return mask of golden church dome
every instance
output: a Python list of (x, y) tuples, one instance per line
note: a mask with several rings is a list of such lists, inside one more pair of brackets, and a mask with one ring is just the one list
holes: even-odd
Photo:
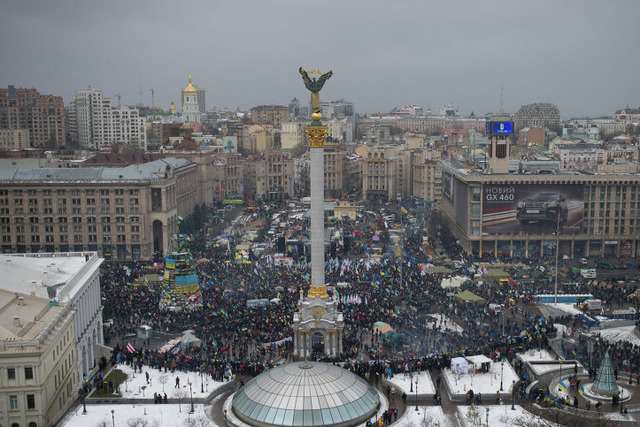
[(193, 77), (189, 76), (189, 81), (188, 86), (184, 89), (184, 93), (187, 94), (195, 94), (197, 93), (197, 89), (192, 85), (192, 78)]
[(173, 99), (171, 102), (171, 104), (169, 109), (171, 113), (175, 113), (176, 111), (176, 109), (175, 104)]

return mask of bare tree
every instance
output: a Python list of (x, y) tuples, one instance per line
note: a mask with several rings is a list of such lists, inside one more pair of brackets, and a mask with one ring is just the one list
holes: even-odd
[(186, 396), (186, 391), (185, 391), (181, 389), (176, 390), (178, 391), (174, 391), (173, 396), (178, 399), (179, 407), (179, 412), (181, 412), (181, 402)]
[(205, 415), (201, 415), (197, 416), (193, 416), (189, 417), (189, 419), (184, 421), (183, 425), (185, 426), (192, 427), (210, 427), (212, 423), (211, 422)]
[(158, 380), (159, 380), (162, 385), (162, 389), (164, 393), (165, 390), (165, 385), (168, 381), (168, 376), (166, 375), (161, 375)]
[(480, 412), (478, 408), (472, 403), (468, 408), (466, 413), (466, 417), (470, 424), (473, 426), (481, 427), (482, 425), (482, 420)]

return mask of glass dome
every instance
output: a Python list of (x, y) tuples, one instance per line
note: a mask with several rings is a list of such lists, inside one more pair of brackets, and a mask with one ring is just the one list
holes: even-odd
[(375, 414), (380, 403), (378, 392), (360, 377), (338, 366), (315, 362), (297, 362), (284, 365), (268, 370), (250, 381), (234, 395), (232, 405), (234, 414), (245, 423), (257, 426), (349, 426), (365, 421)]

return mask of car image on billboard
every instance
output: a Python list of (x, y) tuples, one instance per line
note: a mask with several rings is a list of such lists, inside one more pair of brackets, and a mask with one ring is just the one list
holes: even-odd
[(516, 209), (516, 217), (521, 224), (525, 225), (532, 221), (545, 221), (550, 222), (558, 228), (566, 225), (568, 217), (568, 209), (565, 197), (558, 193), (538, 193), (532, 197), (518, 202)]
[(483, 233), (490, 234), (501, 234), (505, 233), (522, 234), (554, 233), (575, 234), (581, 232), (583, 219), (584, 203), (582, 186), (567, 184), (486, 184), (483, 190), (483, 206), (482, 213)]

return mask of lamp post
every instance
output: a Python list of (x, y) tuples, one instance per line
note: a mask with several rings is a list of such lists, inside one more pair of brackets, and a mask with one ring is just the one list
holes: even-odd
[(488, 406), (486, 409), (486, 423), (487, 427), (489, 426), (489, 421), (488, 423), (489, 417), (490, 409)]
[(515, 384), (516, 384), (515, 380), (512, 380), (512, 405), (511, 410), (515, 410), (514, 402), (515, 394)]
[(190, 400), (191, 406), (190, 413), (193, 414), (195, 412), (194, 407), (192, 392), (192, 384), (193, 383), (189, 382), (190, 392)]
[(502, 361), (501, 364), (501, 376), (500, 391), (503, 391), (503, 377), (504, 365), (504, 361)]
[(418, 392), (418, 378), (416, 375), (415, 385), (416, 385), (415, 389), (416, 397), (416, 402), (415, 411), (418, 411), (418, 402), (417, 398)]
[(201, 393), (204, 393), (204, 386), (203, 379), (204, 375), (202, 369), (202, 367), (200, 367), (200, 371), (201, 385)]
[(412, 372), (410, 372), (410, 393), (414, 392), (413, 391), (413, 383)]
[(112, 408), (111, 412), (112, 418), (112, 427), (115, 427), (114, 415), (114, 411)]

